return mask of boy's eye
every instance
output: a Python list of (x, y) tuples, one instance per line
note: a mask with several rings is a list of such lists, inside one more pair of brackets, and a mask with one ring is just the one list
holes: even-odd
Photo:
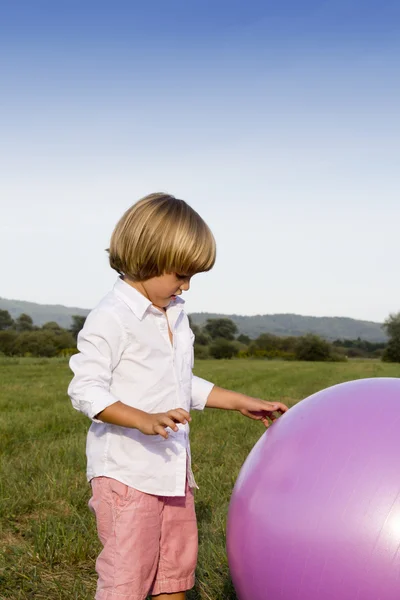
[(191, 278), (187, 275), (180, 274), (176, 273), (176, 276), (177, 278), (183, 280)]

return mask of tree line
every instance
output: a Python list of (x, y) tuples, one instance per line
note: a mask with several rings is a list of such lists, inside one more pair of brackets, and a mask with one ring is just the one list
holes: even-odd
[(78, 333), (83, 326), (86, 317), (76, 316), (73, 317), (72, 324), (69, 329), (62, 328), (59, 324), (53, 321), (47, 322), (42, 327), (35, 326), (31, 317), (24, 313), (14, 320), (8, 311), (4, 310), (0, 310), (0, 355), (13, 356), (55, 357), (56, 356), (69, 356), (76, 352), (76, 341)]
[[(389, 338), (388, 343), (374, 343), (359, 339), (355, 340), (337, 340), (330, 342), (314, 334), (299, 336), (280, 336), (264, 333), (253, 339), (239, 332), (236, 324), (227, 318), (208, 319), (202, 327), (190, 322), (195, 337), (194, 352), (197, 359), (212, 358), (216, 359), (245, 358), (254, 358), (317, 361), (344, 361), (350, 358), (378, 358), (390, 362), (400, 362), (400, 313), (389, 316), (383, 326)], [(32, 318), (26, 314), (22, 314), (14, 320), (8, 311), (0, 309), (0, 355), (13, 356), (35, 356), (44, 357), (69, 356), (76, 352), (76, 338), (85, 321), (85, 316), (74, 315), (69, 329), (63, 328), (54, 321), (49, 322), (40, 327), (34, 325)]]
[(248, 336), (239, 333), (236, 325), (232, 320), (224, 318), (208, 319), (203, 327), (190, 323), (195, 336), (195, 358), (258, 358), (315, 361), (344, 361), (350, 358), (378, 358), (390, 362), (400, 362), (400, 312), (396, 315), (390, 315), (383, 326), (389, 338), (389, 343), (375, 343), (360, 339), (352, 340), (337, 340), (329, 342), (317, 335), (311, 334), (300, 336), (279, 336), (265, 332), (252, 340)]

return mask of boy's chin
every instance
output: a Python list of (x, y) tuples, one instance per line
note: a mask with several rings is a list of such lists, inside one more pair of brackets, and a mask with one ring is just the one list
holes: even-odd
[(153, 299), (155, 300), (151, 300), (153, 305), (154, 306), (162, 310), (168, 307), (171, 301), (170, 300), (162, 299)]
[(159, 306), (165, 309), (166, 308), (170, 305), (173, 300), (172, 298), (168, 298), (170, 299), (165, 299), (161, 301), (160, 302)]

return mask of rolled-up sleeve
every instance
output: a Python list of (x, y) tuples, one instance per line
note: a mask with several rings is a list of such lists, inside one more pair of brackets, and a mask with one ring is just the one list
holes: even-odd
[(73, 407), (93, 420), (97, 422), (96, 415), (112, 404), (118, 401), (110, 391), (113, 371), (118, 364), (126, 344), (126, 333), (121, 322), (113, 313), (106, 310), (94, 310), (87, 318), (83, 328), (78, 335), (77, 346), (79, 352), (71, 357), (69, 364), (74, 376), (68, 388), (68, 394), (72, 402)]
[(192, 376), (192, 387), (191, 404), (191, 408), (195, 410), (203, 410), (206, 404), (209, 395), (214, 386), (214, 384), (208, 381), (197, 376)]

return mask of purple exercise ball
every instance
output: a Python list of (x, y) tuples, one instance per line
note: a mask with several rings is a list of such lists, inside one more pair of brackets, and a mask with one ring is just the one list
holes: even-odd
[(263, 435), (251, 452), (240, 473), (233, 492), (228, 515), (227, 542), (229, 564), (233, 582), (240, 600), (400, 600), (400, 378), (374, 378), (354, 381), (334, 386), (311, 396), (288, 411)]

